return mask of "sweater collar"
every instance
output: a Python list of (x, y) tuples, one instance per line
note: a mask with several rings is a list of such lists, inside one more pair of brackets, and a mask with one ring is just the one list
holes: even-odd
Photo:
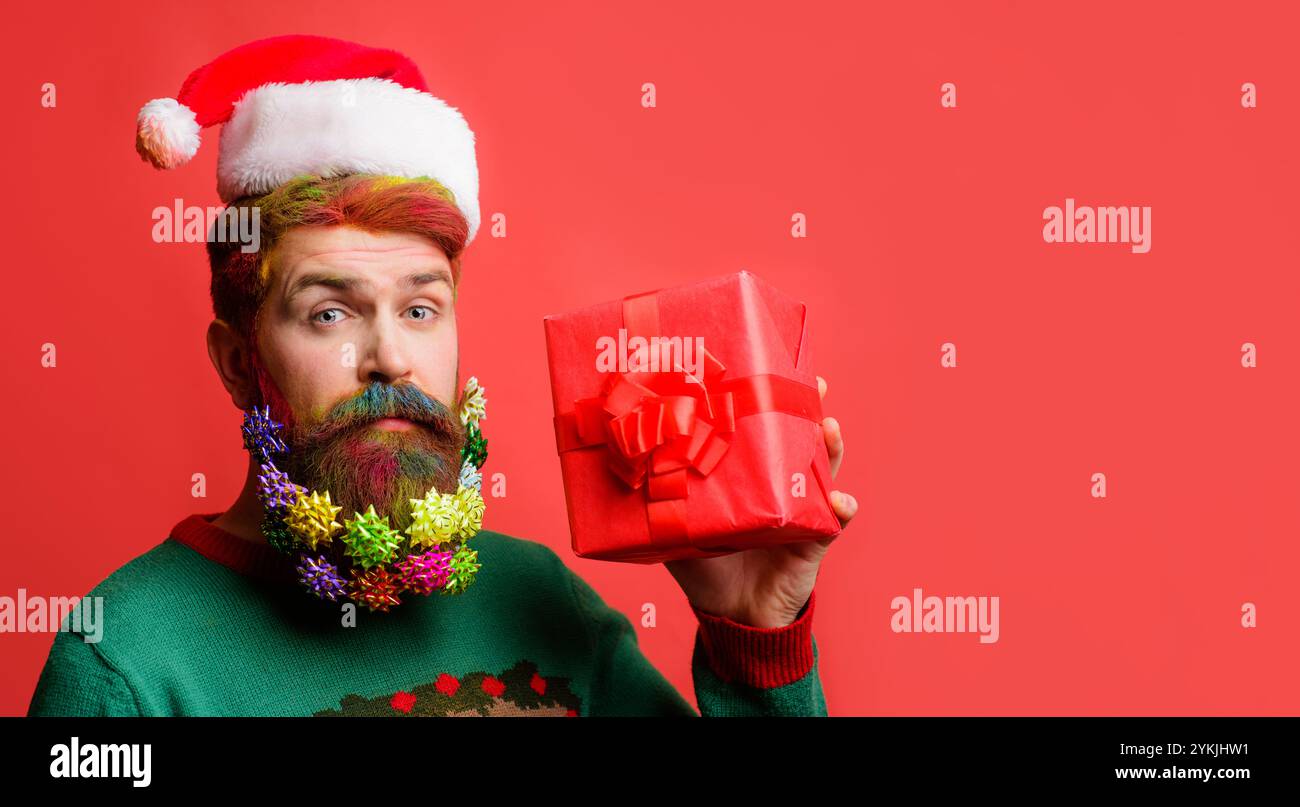
[(251, 542), (212, 524), (221, 513), (203, 514), (196, 513), (185, 518), (172, 529), (171, 538), (195, 551), (204, 557), (243, 575), (273, 582), (291, 582), (296, 579), (292, 559), (279, 553), (267, 544)]

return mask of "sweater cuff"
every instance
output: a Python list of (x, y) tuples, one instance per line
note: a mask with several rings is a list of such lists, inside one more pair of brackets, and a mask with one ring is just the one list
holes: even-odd
[(797, 618), (788, 626), (777, 628), (761, 628), (750, 626), (692, 607), (699, 621), (699, 633), (710, 668), (724, 682), (745, 684), (755, 688), (766, 689), (784, 686), (802, 678), (812, 669), (815, 661), (812, 643), (812, 621), (815, 604), (815, 589)]

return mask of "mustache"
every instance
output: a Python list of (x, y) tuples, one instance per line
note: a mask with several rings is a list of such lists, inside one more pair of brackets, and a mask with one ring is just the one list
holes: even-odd
[(297, 430), (298, 438), (316, 442), (327, 440), (344, 432), (365, 426), (383, 418), (403, 418), (427, 429), (437, 437), (454, 438), (462, 433), (460, 418), (450, 408), (424, 393), (417, 385), (407, 382), (396, 384), (373, 382), (356, 394), (336, 404), (318, 421)]

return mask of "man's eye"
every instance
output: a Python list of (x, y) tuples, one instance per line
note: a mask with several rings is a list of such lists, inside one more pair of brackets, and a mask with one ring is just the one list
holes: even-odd
[(415, 319), (422, 320), (431, 320), (437, 316), (437, 312), (429, 306), (415, 306), (408, 310), (412, 312), (425, 312), (422, 316), (415, 317)]
[[(341, 318), (342, 313), (340, 309), (335, 308), (331, 308), (319, 312), (312, 317), (312, 321), (322, 324), (328, 325), (333, 324)], [(324, 316), (333, 314), (333, 318), (322, 319)]]

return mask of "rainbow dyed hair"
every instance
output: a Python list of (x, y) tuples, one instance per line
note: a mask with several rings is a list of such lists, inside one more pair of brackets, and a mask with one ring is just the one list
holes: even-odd
[(454, 288), (459, 288), (461, 257), (469, 232), (469, 224), (455, 203), (453, 193), (436, 180), (427, 177), (413, 178), (360, 174), (338, 177), (300, 176), (262, 196), (245, 197), (231, 203), (230, 208), (257, 208), (260, 222), (260, 246), (258, 252), (244, 253), (237, 241), (208, 239), (208, 252), (211, 271), (211, 293), (215, 316), (255, 344), (257, 317), (267, 293), (273, 251), (279, 239), (291, 229), (301, 226), (351, 225), (378, 232), (403, 232), (427, 237), (446, 253), (451, 267)]

